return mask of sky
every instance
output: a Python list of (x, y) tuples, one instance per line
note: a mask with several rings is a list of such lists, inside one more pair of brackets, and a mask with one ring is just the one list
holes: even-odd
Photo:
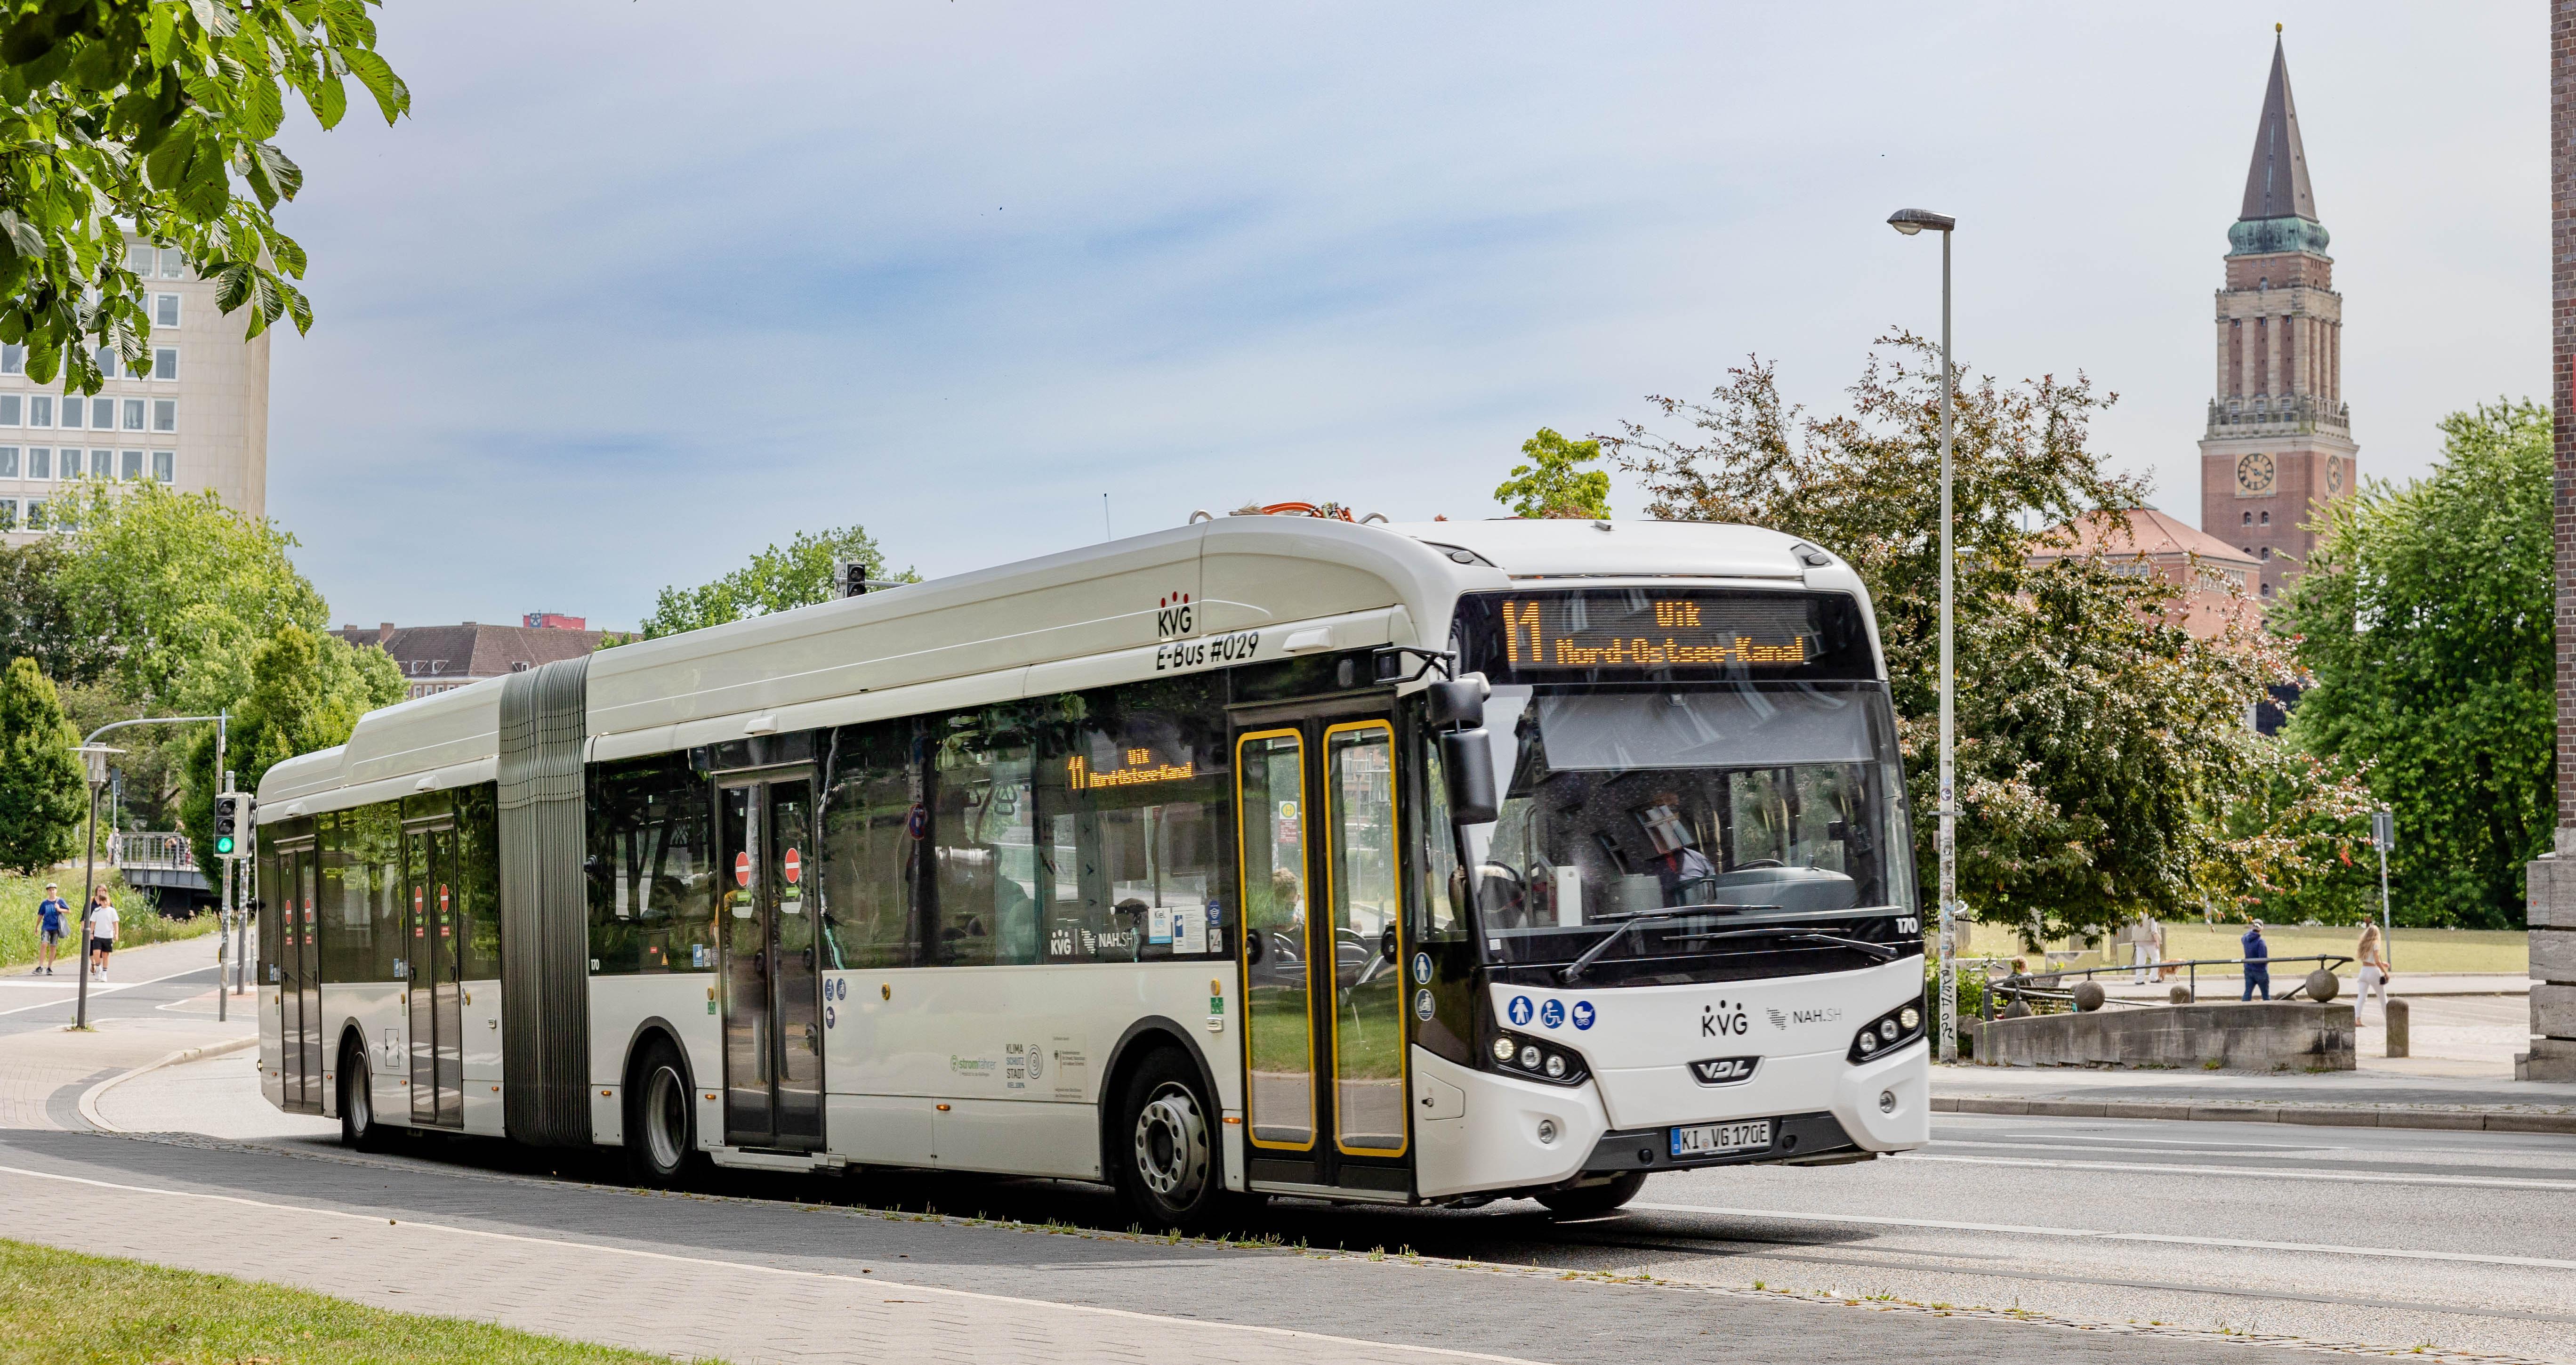
[[(281, 138), (307, 183), (280, 221), (308, 249), (315, 327), (274, 342), (267, 503), (340, 623), (506, 621), (539, 609), (631, 626), (664, 585), (704, 582), (798, 531), (863, 524), (895, 563), (935, 577), (1183, 523), (1193, 509), (1327, 498), (1400, 520), (1499, 515), (1491, 495), (1538, 426), (1580, 435), (1649, 419), (1648, 394), (1704, 395), (1750, 353), (1774, 362), (1791, 399), (1832, 411), (1882, 333), (1939, 326), (1938, 244), (1883, 225), (1900, 206), (1954, 214), (1957, 356), (2006, 380), (2081, 372), (2121, 397), (2093, 432), (2117, 469), (2152, 477), (2155, 504), (2194, 522), (2224, 236), (2240, 202), (2277, 21), (2345, 311), (2344, 384), (2365, 477), (2419, 477), (2438, 452), (2437, 418), (2485, 398), (2545, 394), (2548, 358), (2545, 11), (2535, 4), (1781, 5), (1116, 5), (389, 1), (379, 45), (413, 90), (413, 115), (388, 130), (361, 96), (336, 131), (295, 122)], [(1645, 499), (1620, 477), (1613, 511), (1635, 516)]]

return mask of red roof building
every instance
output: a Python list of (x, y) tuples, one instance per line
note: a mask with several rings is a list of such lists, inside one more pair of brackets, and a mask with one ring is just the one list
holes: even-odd
[(2065, 558), (2098, 554), (2117, 572), (2160, 577), (2184, 590), (2175, 620), (2196, 637), (2207, 638), (2223, 633), (2232, 619), (2251, 625), (2260, 620), (2261, 604), (2249, 596), (2260, 571), (2259, 561), (2237, 548), (2155, 509), (2140, 508), (2119, 512), (2095, 512), (2041, 534), (2041, 549), (2029, 556), (2034, 566)]

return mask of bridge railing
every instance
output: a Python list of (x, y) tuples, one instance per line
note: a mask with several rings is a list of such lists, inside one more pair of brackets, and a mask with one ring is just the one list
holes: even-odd
[(195, 866), (189, 839), (185, 834), (176, 832), (143, 832), (130, 831), (114, 833), (108, 844), (109, 862), (119, 867), (181, 869)]

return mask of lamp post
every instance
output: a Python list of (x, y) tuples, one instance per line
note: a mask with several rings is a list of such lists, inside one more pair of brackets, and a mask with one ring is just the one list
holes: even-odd
[(1928, 228), (1939, 233), (1942, 241), (1940, 495), (1938, 822), (1938, 950), (1941, 1032), (1938, 1055), (1945, 1064), (1957, 1061), (1956, 979), (1954, 925), (1955, 891), (1955, 846), (1954, 735), (1952, 446), (1954, 383), (1951, 365), (1951, 241), (1956, 219), (1918, 209), (1903, 209), (1890, 216), (1888, 223), (1903, 235), (1912, 236)]
[(75, 749), (84, 760), (89, 791), (84, 883), (76, 948), (80, 969), (76, 990), (75, 1029), (86, 1029), (91, 931), (91, 905), (94, 885), (96, 854), (96, 820), (100, 795), (108, 779), (107, 760), (111, 755), (123, 753), (123, 749), (89, 743)]

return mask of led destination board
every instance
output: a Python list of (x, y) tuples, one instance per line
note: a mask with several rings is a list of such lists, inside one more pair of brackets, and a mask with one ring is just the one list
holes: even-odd
[(1851, 598), (1824, 594), (1592, 589), (1498, 595), (1484, 603), (1482, 666), (1508, 674), (1535, 677), (1577, 673), (1609, 677), (1708, 672), (1739, 676), (1840, 676), (1853, 664), (1867, 671), (1861, 624)]

